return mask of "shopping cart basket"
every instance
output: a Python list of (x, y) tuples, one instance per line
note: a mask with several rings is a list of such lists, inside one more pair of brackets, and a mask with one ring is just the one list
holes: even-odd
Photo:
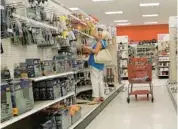
[[(148, 59), (146, 58), (132, 58), (129, 60), (128, 69), (128, 79), (129, 83), (128, 88), (128, 93), (127, 102), (130, 103), (130, 95), (135, 95), (136, 100), (137, 99), (137, 95), (142, 95), (146, 94), (147, 95), (147, 99), (149, 99), (149, 95), (150, 93), (152, 97), (151, 99), (153, 103), (154, 101), (153, 91), (152, 76), (152, 64), (148, 62)], [(137, 90), (133, 91), (133, 84), (149, 84), (150, 90)]]

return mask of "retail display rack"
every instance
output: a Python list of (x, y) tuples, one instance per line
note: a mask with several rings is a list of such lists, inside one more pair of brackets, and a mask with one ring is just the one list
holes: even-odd
[(178, 50), (177, 45), (177, 19), (178, 17), (176, 16), (173, 16), (169, 17), (169, 42), (170, 48), (169, 46), (170, 55), (169, 72), (169, 80), (167, 84), (168, 92), (169, 90), (170, 96), (171, 98), (176, 111), (177, 113), (177, 93), (178, 85), (177, 74), (178, 62), (177, 58), (178, 60), (178, 53), (177, 55)]
[(149, 44), (151, 45), (137, 45), (137, 57), (144, 57), (148, 58), (148, 59), (151, 63), (153, 58), (154, 60), (154, 57), (155, 45), (153, 44)]
[[(97, 27), (98, 23), (91, 17), (82, 11), (78, 12), (71, 10), (57, 0), (48, 0), (44, 2), (35, 0), (34, 2), (26, 0), (12, 1), (6, 0), (1, 7), (2, 14), (6, 15), (5, 11), (9, 12), (8, 15), (0, 22), (7, 27), (2, 28), (1, 34), (2, 38), (1, 51), (2, 64), (1, 75), (3, 82), (1, 85), (1, 121), (0, 128), (5, 129), (12, 129), (16, 128), (20, 129), (24, 129), (23, 124), (25, 122), (25, 126), (30, 128), (47, 129), (58, 127), (55, 129), (66, 129), (75, 124), (81, 117), (82, 108), (76, 104), (76, 96), (83, 92), (91, 90), (91, 83), (90, 79), (89, 68), (85, 60), (86, 56), (80, 47), (84, 45), (90, 46), (89, 42), (92, 42), (94, 38), (91, 34), (91, 27)], [(110, 75), (110, 81), (113, 82), (113, 71)], [(38, 122), (32, 122), (34, 115)], [(113, 34), (114, 30), (111, 28), (107, 28)], [(116, 68), (116, 64), (114, 64), (114, 68)], [(111, 54), (115, 57), (114, 53)]]
[[(75, 85), (78, 78), (74, 77), (84, 68), (84, 62), (81, 60), (76, 60), (83, 53), (78, 53), (79, 45), (82, 44), (86, 45), (88, 39), (93, 39), (95, 38), (89, 34), (91, 33), (80, 29), (84, 26), (89, 29), (88, 22), (93, 25), (97, 24), (93, 20), (79, 17), (76, 13), (72, 11), (64, 5), (55, 0), (50, 0), (42, 3), (20, 0), (22, 1), (5, 1), (3, 7), (3, 13), (5, 16), (5, 11), (12, 11), (2, 20), (1, 18), (1, 23), (6, 25), (9, 29), (3, 28), (1, 34), (3, 39), (1, 48), (3, 49), (5, 53), (1, 52), (3, 61), (1, 72), (3, 84), (1, 82), (1, 121), (0, 128), (6, 129), (7, 128), (22, 128), (22, 121), (26, 120), (36, 114), (42, 113), (44, 117), (36, 123), (29, 125), (25, 125), (28, 127), (44, 129), (51, 128), (58, 125), (58, 129), (66, 129), (81, 118), (81, 110), (80, 106), (76, 105), (75, 99), (76, 93), (85, 91), (86, 90), (77, 90)], [(77, 46), (77, 38), (81, 39)], [(10, 37), (13, 40), (9, 40)], [(28, 5), (26, 5), (27, 1)]]
[(168, 77), (169, 77), (169, 73), (170, 73), (169, 69), (170, 65), (170, 53), (169, 49), (170, 47), (169, 38), (169, 34), (158, 34), (158, 55), (157, 60), (158, 58), (157, 63), (157, 74), (159, 78)]
[(118, 36), (117, 35), (116, 40), (118, 47), (117, 47), (120, 54), (120, 57), (117, 57), (121, 60), (119, 66), (117, 67), (120, 67), (121, 73), (120, 71), (121, 75), (122, 80), (123, 79), (127, 79), (128, 77), (128, 71), (127, 67), (129, 55), (128, 54), (128, 36)]
[(169, 69), (170, 59), (169, 55), (159, 55), (158, 58), (158, 63), (157, 68), (158, 66), (158, 71), (157, 74), (158, 72), (158, 77), (169, 77)]

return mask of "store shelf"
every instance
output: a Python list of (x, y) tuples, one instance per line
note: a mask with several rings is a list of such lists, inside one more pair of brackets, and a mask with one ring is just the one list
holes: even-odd
[(170, 62), (170, 60), (160, 61), (159, 59), (159, 62)]
[(18, 116), (14, 117), (11, 119), (0, 124), (0, 127), (1, 129), (8, 126), (9, 125), (10, 125), (27, 117), (47, 107), (49, 107), (49, 106), (54, 104), (71, 96), (76, 95), (74, 94), (76, 93), (72, 92), (67, 95), (57, 99), (56, 100), (42, 101), (35, 102), (35, 105), (33, 109), (25, 113)]
[(164, 68), (168, 68), (170, 66), (159, 66), (157, 67)]
[(86, 25), (88, 25), (86, 23), (80, 20), (80, 19), (73, 15), (74, 12), (75, 14), (75, 12), (70, 9), (63, 4), (61, 3), (57, 0), (51, 0), (52, 2), (67, 10), (72, 13), (72, 14), (70, 14), (68, 15), (81, 23), (81, 24)]
[(31, 80), (35, 82), (44, 80), (49, 79), (61, 77), (73, 74), (75, 73), (73, 70), (72, 72), (68, 72), (59, 74), (52, 75), (39, 77), (35, 78), (31, 78)]
[(92, 90), (92, 89), (91, 85), (88, 85), (86, 86), (77, 87), (76, 90), (76, 94), (78, 94), (85, 91)]
[(168, 77), (170, 75), (157, 75), (160, 77)]
[(58, 28), (44, 23), (33, 20), (26, 17), (21, 16), (17, 14), (13, 13), (12, 16), (19, 19), (26, 21), (26, 22), (34, 25), (39, 26), (46, 28), (52, 29), (58, 31)]
[(95, 39), (94, 37), (87, 34), (83, 32), (76, 29), (74, 30), (90, 38)]

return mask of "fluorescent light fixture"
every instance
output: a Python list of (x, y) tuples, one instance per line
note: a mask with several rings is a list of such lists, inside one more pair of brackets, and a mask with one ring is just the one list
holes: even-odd
[(159, 22), (144, 22), (144, 24), (157, 24)]
[(109, 2), (114, 0), (91, 0), (94, 2)]
[(157, 17), (159, 15), (157, 14), (149, 14), (145, 15), (141, 15), (144, 17)]
[(140, 7), (144, 7), (155, 6), (159, 6), (161, 4), (159, 3), (142, 3), (141, 2)]
[(120, 23), (116, 25), (120, 26), (130, 25), (132, 23)]
[(109, 12), (105, 12), (105, 14), (123, 14), (123, 11), (111, 11)]
[(73, 11), (79, 10), (79, 8), (75, 7), (71, 8), (68, 8)]
[(124, 21), (124, 23), (129, 21), (128, 20), (114, 20), (115, 23), (119, 22), (117, 23), (123, 23)]

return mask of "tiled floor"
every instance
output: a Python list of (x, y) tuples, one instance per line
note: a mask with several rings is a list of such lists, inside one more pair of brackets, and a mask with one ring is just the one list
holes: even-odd
[[(122, 92), (97, 116), (86, 129), (176, 129), (177, 127), (177, 119), (176, 112), (174, 108), (168, 93), (165, 85), (167, 80), (163, 79), (164, 80), (155, 79), (154, 81), (153, 79), (154, 88), (154, 92), (155, 102), (153, 103), (150, 101), (145, 100), (145, 96), (138, 96), (138, 100), (137, 102), (133, 96), (129, 105), (126, 101), (127, 93), (128, 92)], [(146, 87), (142, 87), (143, 85), (139, 86), (136, 87), (140, 89), (144, 88), (148, 88)], [(126, 80), (124, 83), (128, 83)]]

